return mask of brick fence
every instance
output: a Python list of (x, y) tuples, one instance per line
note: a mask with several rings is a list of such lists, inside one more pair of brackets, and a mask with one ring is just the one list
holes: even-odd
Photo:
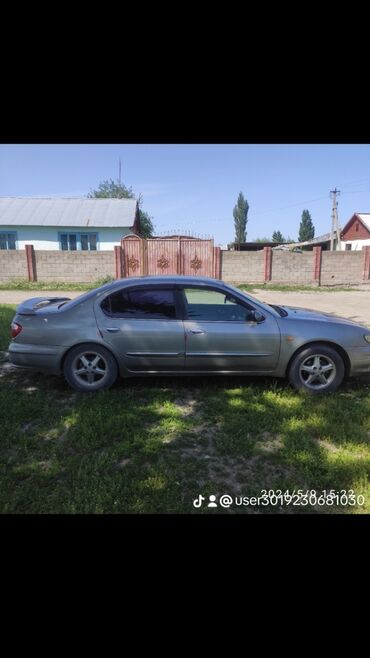
[(258, 252), (247, 252), (223, 251), (221, 267), (222, 278), (225, 282), (234, 283), (255, 283), (268, 282), (285, 284), (318, 285), (342, 285), (359, 283), (370, 280), (370, 247), (366, 246), (360, 251), (344, 251), (336, 252), (322, 251), (320, 247), (314, 247), (313, 251), (298, 253), (282, 251), (273, 251), (269, 246)]
[[(227, 283), (260, 283), (267, 282), (287, 284), (320, 285), (339, 285), (359, 283), (370, 280), (370, 247), (366, 246), (362, 251), (348, 251), (334, 252), (322, 251), (320, 247), (316, 247), (310, 252), (296, 253), (272, 250), (269, 246), (258, 252), (243, 252), (225, 251), (221, 252), (221, 278)], [(5, 283), (13, 279), (22, 279), (30, 281), (51, 282), (90, 283), (107, 276), (118, 278), (123, 277), (123, 266), (122, 249), (118, 246), (111, 251), (94, 252), (34, 251), (33, 246), (27, 245), (25, 250), (6, 251), (0, 249), (0, 283)]]
[(4, 283), (13, 279), (25, 279), (30, 281), (53, 282), (63, 282), (90, 283), (106, 276), (116, 276), (115, 260), (113, 251), (90, 252), (80, 251), (71, 252), (67, 251), (34, 250), (32, 245), (27, 245), (25, 250), (7, 251), (0, 250), (0, 282)]
[(20, 250), (0, 250), (0, 282), (3, 283), (16, 278), (29, 280), (27, 265), (26, 251)]

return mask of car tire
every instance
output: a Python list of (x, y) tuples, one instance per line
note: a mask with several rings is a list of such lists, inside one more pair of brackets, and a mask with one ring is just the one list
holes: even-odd
[(288, 375), (291, 384), (298, 390), (302, 390), (312, 394), (319, 394), (332, 392), (336, 391), (343, 381), (345, 374), (345, 368), (343, 360), (339, 353), (335, 349), (325, 345), (318, 344), (314, 344), (300, 352), (294, 357), (289, 369)]
[(109, 389), (113, 385), (117, 378), (118, 374), (118, 367), (115, 359), (109, 351), (101, 345), (92, 343), (87, 343), (76, 346), (69, 351), (64, 361), (63, 370), (64, 375), (69, 385), (75, 390), (85, 392), (92, 392)]

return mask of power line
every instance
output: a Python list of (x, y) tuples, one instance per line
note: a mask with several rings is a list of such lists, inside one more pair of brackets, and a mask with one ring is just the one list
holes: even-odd
[(284, 210), (289, 208), (301, 206), (301, 207), (310, 203), (311, 203), (328, 198), (326, 196), (322, 196), (317, 198), (306, 201), (288, 205), (286, 206), (268, 210), (263, 213), (266, 214), (281, 211), (279, 210)]
[(347, 194), (355, 194), (367, 192), (370, 192), (370, 189), (365, 189), (367, 190), (350, 191), (344, 192), (345, 196)]
[(366, 182), (364, 181), (370, 180), (370, 177), (366, 177), (366, 178), (354, 181), (343, 183), (342, 182), (342, 187), (346, 186), (347, 185), (352, 185), (362, 182)]
[[(326, 195), (302, 202), (281, 207), (264, 211), (263, 216), (277, 212), (287, 209), (300, 206), (302, 207), (311, 203), (318, 202), (316, 201), (327, 199)], [(370, 192), (370, 188), (366, 190), (352, 191), (345, 191), (341, 194), (357, 194), (366, 192)], [(258, 219), (258, 216), (262, 216), (262, 214), (256, 215), (252, 217), (248, 218), (248, 222), (251, 219)]]

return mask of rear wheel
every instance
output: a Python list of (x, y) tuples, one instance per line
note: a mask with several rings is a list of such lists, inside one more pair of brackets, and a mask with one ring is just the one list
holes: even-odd
[(345, 373), (344, 363), (342, 358), (335, 349), (324, 345), (317, 344), (309, 347), (303, 350), (296, 355), (291, 364), (289, 371), (289, 379), (292, 385), (298, 390), (304, 390), (312, 394), (331, 392), (335, 391), (339, 387), (343, 380)]
[(110, 352), (102, 346), (93, 344), (85, 344), (77, 346), (70, 351), (65, 358), (63, 370), (65, 378), (71, 387), (78, 391), (91, 392), (110, 388), (117, 379), (118, 371), (116, 361)]

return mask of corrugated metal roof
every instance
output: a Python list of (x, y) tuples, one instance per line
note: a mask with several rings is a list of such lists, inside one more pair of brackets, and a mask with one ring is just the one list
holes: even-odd
[[(315, 237), (311, 240), (301, 242), (289, 243), (284, 243), (276, 247), (273, 247), (273, 250), (290, 250), (296, 247), (308, 246), (323, 243), (330, 241), (331, 237), (331, 232), (323, 235)], [(334, 239), (336, 239), (336, 232), (334, 229), (333, 234)]]
[(367, 227), (370, 231), (370, 213), (356, 213), (356, 214), (362, 221)]
[(132, 227), (134, 223), (137, 203), (136, 199), (64, 198), (39, 198), (17, 197), (0, 197), (0, 225), (40, 226), (107, 227)]

